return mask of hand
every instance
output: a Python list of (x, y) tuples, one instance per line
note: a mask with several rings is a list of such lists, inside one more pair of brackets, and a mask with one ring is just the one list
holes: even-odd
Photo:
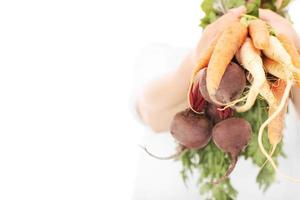
[(184, 59), (177, 71), (167, 74), (160, 79), (158, 79), (148, 84), (148, 86), (144, 88), (143, 93), (139, 96), (137, 108), (143, 121), (156, 132), (168, 130), (171, 122), (176, 113), (183, 110), (188, 107), (187, 100), (187, 93), (189, 86), (189, 80), (193, 69), (196, 65), (198, 59), (201, 54), (207, 52), (206, 50), (210, 47), (215, 37), (223, 31), (227, 25), (234, 21), (239, 20), (240, 16), (246, 12), (246, 10), (243, 6), (239, 8), (233, 9), (210, 25), (205, 29), (196, 49)]
[(260, 18), (268, 23), (274, 28), (276, 33), (283, 34), (289, 37), (294, 43), (297, 49), (300, 50), (300, 40), (299, 36), (295, 30), (294, 30), (293, 26), (290, 21), (270, 10), (264, 9), (260, 9), (259, 14), (260, 12)]

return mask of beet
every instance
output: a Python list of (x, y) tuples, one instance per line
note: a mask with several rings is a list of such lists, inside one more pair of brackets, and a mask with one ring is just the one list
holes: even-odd
[(221, 102), (224, 103), (228, 103), (240, 97), (245, 88), (246, 84), (246, 78), (244, 70), (237, 64), (233, 62), (231, 62), (227, 67), (225, 72), (223, 76), (218, 89), (216, 93), (216, 99)]
[(210, 103), (213, 103), (213, 101), (211, 100), (207, 90), (206, 77), (207, 69), (206, 68), (202, 69), (199, 73), (200, 73), (199, 79), (199, 83), (200, 87), (199, 86), (200, 92), (205, 100)]
[(179, 146), (177, 148), (175, 153), (167, 157), (163, 157), (157, 156), (148, 151), (147, 147), (140, 146), (147, 154), (154, 158), (162, 160), (166, 160), (178, 158), (185, 149), (198, 149), (202, 148), (208, 144), (211, 138), (212, 122), (206, 117), (202, 114), (198, 114), (190, 109), (185, 110), (180, 112), (175, 115), (173, 119), (171, 124), (170, 131), (173, 137), (179, 142)]
[(215, 182), (213, 183), (217, 184), (225, 180), (231, 173), (234, 169), (237, 162), (238, 157), (240, 153), (248, 144), (250, 142), (251, 136), (252, 131), (251, 126), (247, 121), (241, 118), (231, 118), (224, 120), (215, 125), (212, 131), (212, 135), (214, 143), (216, 144), (218, 148), (225, 152), (229, 154), (231, 159), (231, 164), (228, 169), (224, 176)]
[(215, 124), (223, 120), (233, 116), (234, 113), (232, 109), (230, 108), (222, 109), (222, 107), (219, 107), (213, 104), (208, 104), (205, 109), (205, 113), (213, 122)]
[[(225, 104), (233, 101), (240, 97), (245, 88), (246, 84), (246, 78), (244, 70), (237, 64), (233, 62), (231, 62), (227, 67), (225, 72), (223, 76), (218, 89), (216, 92), (216, 97), (215, 95), (216, 100), (220, 102)], [(206, 69), (202, 69), (200, 73), (200, 79), (199, 77), (200, 87), (200, 91), (205, 100), (211, 103), (216, 103), (211, 100), (207, 91), (206, 80)]]
[(190, 109), (187, 109), (183, 111), (176, 114), (171, 124), (170, 131), (174, 138), (182, 145), (187, 148), (192, 149), (198, 149), (202, 148), (208, 144), (211, 138), (211, 135), (212, 123), (208, 118), (203, 115), (202, 115), (195, 113)]

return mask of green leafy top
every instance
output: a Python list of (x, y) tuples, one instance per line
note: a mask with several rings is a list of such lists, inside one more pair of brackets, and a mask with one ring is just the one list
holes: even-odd
[(259, 16), (259, 9), (261, 2), (260, 0), (251, 0), (253, 1), (249, 1), (247, 4), (247, 14), (257, 17)]
[(220, 17), (230, 9), (244, 5), (246, 5), (247, 9), (247, 14), (252, 15), (258, 17), (259, 13), (257, 8), (263, 8), (272, 10), (285, 17), (289, 16), (288, 15), (286, 11), (286, 7), (288, 6), (291, 1), (292, 0), (283, 0), (282, 4), (277, 8), (276, 4), (276, 0), (203, 0), (202, 5), (201, 3), (201, 8), (205, 15), (201, 20), (200, 25), (203, 29), (204, 28), (208, 25), (213, 22)]

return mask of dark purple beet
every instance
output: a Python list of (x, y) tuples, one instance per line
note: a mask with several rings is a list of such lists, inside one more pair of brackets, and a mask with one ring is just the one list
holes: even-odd
[(211, 138), (211, 135), (212, 123), (208, 118), (203, 115), (202, 115), (195, 113), (190, 109), (187, 109), (183, 111), (176, 114), (171, 124), (170, 131), (174, 138), (182, 145), (187, 148), (194, 149), (198, 149), (202, 148), (208, 144)]
[(225, 180), (231, 173), (234, 169), (237, 162), (238, 157), (240, 153), (248, 144), (250, 142), (251, 136), (252, 131), (251, 126), (247, 121), (241, 118), (230, 118), (225, 120), (224, 120), (215, 125), (212, 131), (212, 135), (214, 143), (218, 146), (218, 148), (225, 152), (229, 154), (231, 159), (231, 164), (228, 169), (226, 173), (223, 177), (213, 183), (217, 184)]
[(224, 103), (228, 103), (240, 97), (246, 85), (246, 78), (244, 70), (237, 64), (233, 62), (231, 62), (227, 67), (225, 72), (223, 76), (218, 89), (216, 93), (216, 99), (221, 102)]
[[(244, 70), (237, 64), (233, 62), (231, 62), (227, 67), (225, 72), (223, 76), (218, 89), (215, 96), (216, 100), (222, 103), (228, 103), (240, 97), (246, 85), (246, 79)], [(206, 86), (206, 68), (201, 70), (200, 79), (199, 77), (200, 87), (200, 91), (205, 100), (211, 103), (213, 103), (208, 94)]]

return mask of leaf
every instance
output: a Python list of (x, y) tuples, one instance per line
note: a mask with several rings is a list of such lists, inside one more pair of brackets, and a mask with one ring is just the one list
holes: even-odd
[(261, 2), (260, 0), (252, 0), (248, 2), (247, 5), (247, 13), (248, 15), (252, 15), (256, 17), (259, 17), (259, 9)]
[(264, 193), (271, 185), (275, 180), (276, 174), (274, 173), (274, 169), (269, 165), (271, 164), (267, 164), (262, 170), (260, 170), (259, 174), (257, 176), (256, 180), (259, 186), (259, 188), (263, 190)]
[(233, 8), (241, 6), (246, 4), (246, 1), (244, 0), (228, 0), (226, 1), (225, 1), (227, 9), (228, 8)]
[(213, 7), (214, 1), (215, 0), (203, 0), (202, 5), (201, 3), (201, 7), (202, 11), (206, 14), (210, 14), (209, 13), (214, 11)]
[(207, 17), (202, 18), (201, 21), (200, 25), (202, 28), (206, 28), (205, 27), (213, 22), (218, 18), (214, 12), (210, 12), (210, 13), (205, 16)]
[(201, 20), (200, 25), (203, 29), (204, 28), (208, 25), (215, 21), (218, 17), (217, 15), (217, 11), (214, 8), (214, 0), (204, 0), (201, 5), (201, 8), (205, 14), (205, 15)]

